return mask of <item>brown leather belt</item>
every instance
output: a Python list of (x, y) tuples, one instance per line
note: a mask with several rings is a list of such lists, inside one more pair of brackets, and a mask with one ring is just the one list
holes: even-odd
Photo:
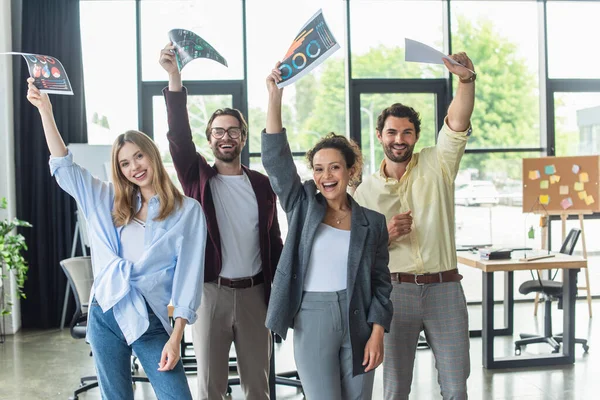
[(458, 273), (458, 269), (450, 270), (438, 273), (418, 274), (396, 273), (391, 273), (391, 277), (392, 281), (400, 283), (411, 283), (419, 285), (429, 284), (434, 283), (453, 282), (457, 282), (462, 280), (463, 276)]
[(235, 289), (243, 289), (252, 287), (262, 283), (264, 283), (264, 277), (262, 272), (254, 276), (249, 278), (230, 279), (219, 276), (215, 282), (219, 286), (223, 286)]

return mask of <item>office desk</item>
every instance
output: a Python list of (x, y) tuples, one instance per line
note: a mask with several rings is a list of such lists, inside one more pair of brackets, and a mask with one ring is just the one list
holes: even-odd
[[(558, 253), (554, 257), (532, 261), (518, 261), (523, 257), (522, 252), (513, 252), (513, 258), (508, 260), (501, 260), (487, 261), (481, 260), (479, 254), (474, 254), (470, 252), (457, 252), (458, 263), (482, 270), (482, 313), (483, 317), (481, 334), (483, 350), (483, 366), (488, 369), (512, 368), (523, 367), (574, 364), (575, 336), (574, 328), (575, 324), (576, 280), (577, 274), (581, 268), (587, 268), (587, 260), (577, 256), (570, 256)], [(563, 292), (563, 335), (562, 354), (548, 354), (532, 356), (523, 355), (510, 357), (494, 358), (494, 336), (513, 333), (514, 277), (514, 271), (533, 269), (545, 270), (554, 269), (564, 269)], [(502, 329), (494, 329), (494, 272), (504, 272), (506, 281), (505, 292), (505, 321), (506, 327)]]

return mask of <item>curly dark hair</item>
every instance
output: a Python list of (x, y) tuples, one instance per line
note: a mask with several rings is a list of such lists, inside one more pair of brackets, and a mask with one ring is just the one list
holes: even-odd
[(408, 118), (410, 122), (414, 124), (415, 130), (417, 137), (419, 136), (421, 123), (420, 114), (415, 110), (411, 107), (404, 105), (400, 103), (395, 103), (390, 106), (384, 109), (380, 114), (377, 119), (376, 128), (378, 132), (382, 133), (385, 123), (386, 119), (390, 116), (401, 118)]
[(360, 181), (363, 164), (363, 157), (360, 149), (357, 143), (345, 136), (331, 132), (324, 137), (311, 149), (307, 151), (306, 156), (310, 168), (313, 169), (313, 160), (316, 153), (323, 149), (338, 149), (346, 162), (346, 167), (349, 169), (354, 167), (354, 173), (351, 173), (349, 185), (352, 186), (356, 186)]

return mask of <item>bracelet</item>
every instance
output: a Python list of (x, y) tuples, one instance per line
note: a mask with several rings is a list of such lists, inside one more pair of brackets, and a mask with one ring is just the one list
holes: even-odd
[(459, 81), (462, 83), (470, 83), (475, 81), (478, 74), (474, 73), (468, 78), (463, 80), (463, 79), (459, 77)]

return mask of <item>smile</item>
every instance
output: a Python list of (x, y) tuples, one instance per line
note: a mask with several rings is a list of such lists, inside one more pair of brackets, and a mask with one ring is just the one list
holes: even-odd
[(146, 175), (146, 171), (143, 171), (137, 174), (133, 175), (134, 178), (138, 180), (142, 180)]
[(325, 183), (322, 183), (322, 184), (324, 191), (328, 191), (326, 192), (332, 191), (334, 190), (338, 183), (339, 182), (329, 182)]

